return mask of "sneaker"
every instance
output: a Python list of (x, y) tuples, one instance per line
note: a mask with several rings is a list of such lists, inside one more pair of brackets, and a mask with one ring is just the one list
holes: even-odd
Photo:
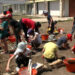
[(18, 72), (20, 68), (18, 67), (16, 67), (16, 71)]

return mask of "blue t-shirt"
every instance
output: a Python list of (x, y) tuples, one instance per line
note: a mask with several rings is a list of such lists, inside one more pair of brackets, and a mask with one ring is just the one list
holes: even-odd
[(57, 40), (56, 44), (59, 46), (63, 45), (62, 44), (67, 42), (67, 39), (64, 35), (63, 37), (59, 37), (61, 38)]

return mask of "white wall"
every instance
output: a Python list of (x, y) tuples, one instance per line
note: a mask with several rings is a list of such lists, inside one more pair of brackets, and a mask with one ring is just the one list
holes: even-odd
[(51, 1), (50, 4), (50, 15), (53, 16), (60, 16), (60, 1), (59, 0), (57, 1)]
[(63, 16), (69, 16), (69, 0), (65, 0), (64, 3), (64, 7)]
[(43, 14), (43, 10), (45, 10), (45, 3), (43, 2), (39, 3), (38, 4), (38, 14)]

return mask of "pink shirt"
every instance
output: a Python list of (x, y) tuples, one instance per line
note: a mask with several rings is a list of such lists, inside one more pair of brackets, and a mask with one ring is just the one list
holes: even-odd
[(33, 31), (35, 27), (35, 22), (33, 20), (26, 18), (22, 18), (22, 23), (24, 23), (25, 24), (27, 28), (31, 28)]

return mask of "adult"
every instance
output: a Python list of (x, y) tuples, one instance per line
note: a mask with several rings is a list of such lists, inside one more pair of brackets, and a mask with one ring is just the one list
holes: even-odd
[(55, 43), (51, 42), (49, 42), (45, 44), (42, 51), (44, 52), (43, 55), (43, 57), (48, 61), (46, 62), (51, 62), (57, 59), (58, 57), (57, 53), (58, 47)]
[(31, 31), (35, 31), (34, 30), (39, 32), (39, 27), (40, 29), (41, 25), (39, 22), (36, 22), (30, 19), (26, 18), (22, 18), (19, 23), (20, 23), (22, 27), (25, 34), (25, 38), (27, 39), (27, 33), (28, 35)]

